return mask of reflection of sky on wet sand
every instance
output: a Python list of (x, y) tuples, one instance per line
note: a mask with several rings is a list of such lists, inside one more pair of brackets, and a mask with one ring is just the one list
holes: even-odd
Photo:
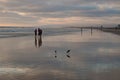
[[(0, 80), (4, 80), (8, 78), (13, 80), (17, 80), (18, 78), (21, 80), (38, 80), (42, 79), (47, 80), (55, 80), (53, 79), (62, 80), (81, 80), (79, 79), (86, 80), (90, 80), (88, 79), (97, 80), (114, 80), (119, 80), (120, 78), (120, 77), (116, 75), (119, 73), (120, 75), (120, 54), (119, 56), (120, 49), (119, 51), (120, 45), (120, 37), (113, 34), (104, 33), (99, 31), (93, 31), (95, 32), (91, 35), (89, 30), (86, 30), (81, 36), (81, 32), (72, 32), (68, 34), (62, 34), (60, 35), (58, 30), (58, 34), (49, 36), (46, 35), (41, 37), (43, 42), (41, 47), (40, 48), (36, 48), (34, 42), (34, 36), (19, 37), (11, 38), (4, 38), (0, 39), (0, 67)], [(68, 58), (66, 55), (66, 50), (71, 49), (70, 56), (72, 57)], [(55, 58), (55, 50), (57, 50), (57, 55), (56, 53), (57, 58)], [(113, 76), (112, 72), (113, 73), (115, 74)]]

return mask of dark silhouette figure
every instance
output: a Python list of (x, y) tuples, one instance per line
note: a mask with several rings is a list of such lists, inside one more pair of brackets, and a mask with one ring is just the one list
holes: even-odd
[(35, 36), (37, 36), (37, 29), (34, 30)]
[(42, 34), (42, 29), (38, 28), (38, 35), (41, 36)]

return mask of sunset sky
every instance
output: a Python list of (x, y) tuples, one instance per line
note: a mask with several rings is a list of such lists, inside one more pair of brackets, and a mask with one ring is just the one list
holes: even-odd
[(37, 26), (39, 25), (44, 26), (42, 25), (51, 26), (78, 26), (97, 25), (105, 25), (119, 24), (120, 22), (120, 0), (0, 0), (0, 26)]

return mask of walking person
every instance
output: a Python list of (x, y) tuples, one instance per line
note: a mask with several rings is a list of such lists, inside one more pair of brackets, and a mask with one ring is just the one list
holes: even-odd
[(42, 29), (38, 28), (38, 35), (41, 36), (42, 34)]
[(37, 29), (34, 30), (35, 36), (36, 38), (37, 35)]

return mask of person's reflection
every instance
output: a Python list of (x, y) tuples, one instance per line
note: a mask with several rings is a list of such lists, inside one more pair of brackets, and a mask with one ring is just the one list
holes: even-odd
[(35, 47), (37, 47), (37, 36), (35, 36)]
[(34, 32), (35, 32), (35, 47), (40, 47), (42, 44), (42, 29), (38, 28), (38, 31), (36, 28)]
[(35, 39), (35, 47), (39, 47), (42, 46), (42, 37), (40, 36), (36, 36)]
[(38, 46), (39, 48), (42, 44), (42, 39), (41, 34), (38, 39)]

